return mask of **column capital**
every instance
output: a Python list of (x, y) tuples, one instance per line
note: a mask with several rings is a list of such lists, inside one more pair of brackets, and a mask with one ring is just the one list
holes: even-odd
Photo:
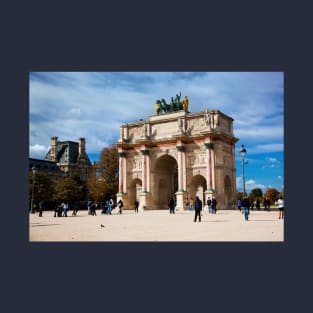
[(179, 145), (180, 146), (176, 146), (177, 151), (182, 152), (185, 150), (183, 146)]
[(214, 148), (214, 144), (212, 143), (204, 143), (205, 147), (208, 149), (213, 149)]
[(126, 153), (124, 152), (118, 152), (118, 156), (121, 158), (126, 157)]

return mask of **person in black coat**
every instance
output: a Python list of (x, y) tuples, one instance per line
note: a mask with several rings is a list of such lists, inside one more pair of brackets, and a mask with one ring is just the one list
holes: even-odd
[(139, 202), (137, 199), (134, 204), (135, 206), (135, 212), (139, 213), (138, 212)]
[(246, 196), (245, 196), (242, 202), (242, 206), (244, 210), (244, 217), (247, 222), (249, 218), (249, 212), (250, 214), (249, 210), (251, 205), (249, 198)]
[(175, 206), (175, 202), (173, 198), (171, 198), (169, 202), (168, 206), (170, 210), (170, 215), (171, 213), (175, 214), (175, 210), (174, 212)]
[(202, 207), (202, 203), (198, 196), (197, 195), (195, 202), (195, 214), (194, 221), (195, 223), (197, 219), (197, 215), (199, 218), (199, 222), (201, 222), (201, 215)]

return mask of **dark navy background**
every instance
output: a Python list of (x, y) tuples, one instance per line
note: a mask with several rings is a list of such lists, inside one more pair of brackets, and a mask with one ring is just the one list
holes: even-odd
[[(308, 189), (311, 177), (310, 130), (312, 114), (306, 112), (311, 106), (312, 79), (311, 12), (303, 0), (292, 5), (284, 2), (219, 1), (215, 4), (196, 1), (190, 3), (162, 1), (155, 2), (139, 1), (59, 1), (49, 2), (29, 1), (25, 2), (5, 1), (0, 5), (1, 43), (1, 122), (2, 206), (1, 301), (2, 311), (61, 312), (129, 311), (138, 312), (229, 312), (235, 310), (242, 312), (275, 312), (292, 311), (306, 306), (310, 300), (307, 284), (312, 281), (311, 224), (312, 211)], [(285, 226), (286, 241), (281, 243), (28, 243), (28, 91), (29, 71), (178, 71), (285, 71), (285, 201), (286, 205)]]

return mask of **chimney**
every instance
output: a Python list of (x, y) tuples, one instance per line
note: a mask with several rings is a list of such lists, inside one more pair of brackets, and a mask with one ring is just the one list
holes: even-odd
[(51, 137), (51, 144), (50, 155), (50, 159), (55, 162), (57, 162), (57, 151), (58, 137)]
[(79, 155), (85, 155), (85, 138), (79, 138)]

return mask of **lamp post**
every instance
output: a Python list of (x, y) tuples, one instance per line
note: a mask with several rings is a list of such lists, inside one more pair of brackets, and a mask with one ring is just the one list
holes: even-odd
[(246, 194), (245, 185), (245, 177), (244, 173), (245, 157), (247, 152), (244, 146), (243, 144), (240, 150), (240, 154), (242, 158), (242, 172), (243, 188), (243, 196), (247, 195)]
[(31, 213), (34, 213), (34, 207), (33, 209), (34, 199), (34, 191), (35, 179), (36, 169), (34, 165), (32, 168), (32, 188), (31, 203)]

